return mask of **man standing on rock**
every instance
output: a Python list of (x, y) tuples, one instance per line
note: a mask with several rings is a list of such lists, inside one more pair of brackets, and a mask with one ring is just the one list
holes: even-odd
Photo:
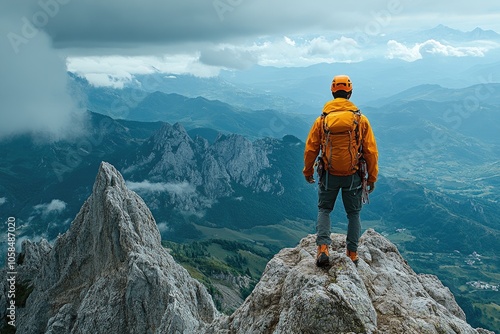
[(315, 165), (319, 176), (317, 232), (316, 241), (318, 248), (316, 264), (321, 267), (329, 264), (329, 250), (331, 229), (330, 214), (333, 209), (338, 193), (342, 190), (342, 199), (348, 220), (348, 227), (346, 243), (346, 253), (356, 265), (358, 261), (357, 251), (361, 228), (360, 221), (360, 213), (363, 203), (368, 200), (367, 195), (374, 190), (378, 172), (378, 152), (375, 138), (368, 119), (350, 100), (353, 88), (350, 78), (346, 75), (338, 75), (333, 78), (331, 89), (334, 98), (324, 105), (322, 115), (316, 119), (309, 133), (305, 146), (303, 175), (308, 183), (315, 183), (314, 174)]

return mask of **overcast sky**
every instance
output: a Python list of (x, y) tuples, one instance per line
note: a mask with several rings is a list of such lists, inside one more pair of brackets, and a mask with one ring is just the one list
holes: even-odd
[[(319, 62), (350, 61), (362, 60), (363, 48), (375, 37), (405, 30), (428, 29), (440, 24), (467, 32), (477, 27), (500, 31), (500, 5), (497, 0), (455, 1), (366, 0), (357, 3), (326, 0), (304, 1), (300, 0), (88, 0), (10, 0), (0, 2), (0, 58), (2, 69), (0, 77), (0, 137), (25, 130), (49, 131), (59, 133), (68, 126), (70, 112), (78, 110), (78, 104), (66, 94), (66, 69), (86, 75), (95, 84), (120, 86), (135, 73), (150, 73), (153, 68), (176, 74), (189, 73), (201, 76), (215, 76), (221, 68), (242, 69), (254, 64), (281, 66), (305, 66)], [(418, 56), (418, 47), (394, 41), (389, 46), (393, 55), (402, 52), (409, 62)], [(449, 53), (458, 52), (472, 53), (485, 50), (452, 49)], [(433, 43), (420, 41), (426, 48)]]

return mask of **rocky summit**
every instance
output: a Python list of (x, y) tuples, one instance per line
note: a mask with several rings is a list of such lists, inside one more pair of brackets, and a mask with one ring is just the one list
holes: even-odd
[(114, 167), (102, 162), (91, 195), (84, 204), (67, 232), (59, 237), (52, 246), (45, 241), (37, 243), (25, 242), (18, 261), (18, 281), (28, 291), (32, 290), (24, 305), (17, 310), (17, 333), (48, 333), (52, 334), (85, 333), (128, 333), (132, 334), (159, 333), (199, 333), (216, 318), (217, 313), (210, 295), (202, 285), (190, 277), (187, 271), (175, 262), (162, 245), (160, 235), (155, 222), (148, 208), (140, 197), (126, 188), (123, 178)]
[(297, 247), (280, 251), (268, 264), (262, 277), (252, 293), (238, 309), (230, 316), (220, 318), (209, 328), (208, 333), (288, 333), (292, 334), (321, 333), (365, 333), (380, 334), (384, 333), (407, 334), (476, 333), (483, 334), (492, 332), (482, 329), (475, 329), (467, 324), (464, 313), (459, 307), (449, 289), (444, 286), (435, 275), (417, 275), (401, 256), (394, 244), (370, 228), (365, 232), (360, 240), (359, 254), (360, 260), (357, 267), (345, 254), (345, 234), (331, 234), (333, 252), (330, 252), (330, 266), (324, 269), (315, 266), (316, 245), (314, 235), (310, 235), (301, 240)]
[[(392, 243), (373, 230), (366, 231), (360, 241), (358, 267), (345, 254), (345, 235), (332, 234), (330, 265), (326, 268), (315, 267), (316, 248), (313, 234), (303, 238), (295, 248), (282, 249), (268, 264), (261, 279), (251, 294), (233, 314), (228, 316), (219, 313), (205, 287), (189, 276), (188, 272), (177, 264), (161, 244), (159, 232), (151, 213), (139, 196), (126, 188), (123, 178), (113, 166), (102, 162), (91, 195), (84, 204), (67, 232), (57, 238), (53, 245), (44, 240), (36, 242), (25, 241), (17, 261), (19, 298), (17, 308), (17, 333), (75, 334), (80, 333), (135, 333), (139, 334), (182, 333), (232, 334), (243, 333), (374, 333), (484, 334), (493, 332), (470, 327), (450, 291), (434, 275), (417, 275), (406, 262)], [(0, 317), (5, 320), (6, 300), (3, 293), (0, 302)], [(7, 291), (7, 284), (4, 279), (0, 284), (0, 290)]]

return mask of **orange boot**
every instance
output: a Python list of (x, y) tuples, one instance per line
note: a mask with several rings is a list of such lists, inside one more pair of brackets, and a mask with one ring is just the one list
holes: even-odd
[(353, 261), (356, 266), (357, 266), (359, 259), (357, 252), (353, 251), (351, 251), (347, 249), (346, 251), (346, 255)]
[(329, 254), (328, 245), (324, 244), (318, 246), (316, 262), (316, 265), (319, 267), (323, 267), (329, 265)]

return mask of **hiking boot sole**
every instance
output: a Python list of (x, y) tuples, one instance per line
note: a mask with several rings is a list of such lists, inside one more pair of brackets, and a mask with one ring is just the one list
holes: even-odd
[(329, 258), (326, 254), (322, 253), (317, 259), (316, 261), (316, 265), (319, 267), (324, 267), (329, 265)]

